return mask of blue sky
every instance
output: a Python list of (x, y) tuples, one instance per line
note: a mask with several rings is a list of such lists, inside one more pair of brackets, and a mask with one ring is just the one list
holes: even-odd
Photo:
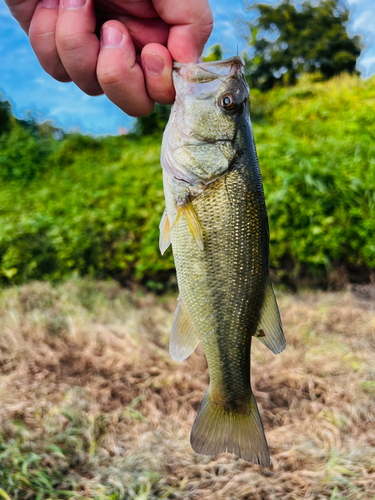
[[(96, 97), (87, 96), (71, 83), (65, 84), (57, 82), (42, 70), (31, 48), (27, 37), (10, 14), (3, 0), (0, 0), (0, 92), (12, 103), (16, 116), (22, 117), (28, 109), (42, 121), (50, 120), (67, 130), (78, 129), (84, 133), (101, 134), (117, 134), (120, 128), (129, 128), (134, 120), (122, 112), (104, 96)], [(220, 42), (224, 47), (226, 56), (231, 56), (237, 52), (241, 53), (246, 48), (241, 20), (250, 18), (245, 9), (243, 0), (210, 0), (215, 19), (214, 30), (206, 47)], [(361, 34), (366, 47), (359, 61), (359, 68), (365, 78), (375, 73), (375, 0), (347, 0), (347, 4), (352, 12), (349, 30), (350, 35)], [(262, 0), (274, 4), (275, 0)]]

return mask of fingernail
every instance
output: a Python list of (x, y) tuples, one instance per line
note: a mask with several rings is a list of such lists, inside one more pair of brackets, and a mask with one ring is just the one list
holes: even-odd
[(42, 0), (42, 6), (45, 8), (57, 8), (59, 5), (59, 0)]
[(109, 47), (114, 47), (118, 46), (121, 42), (123, 38), (123, 34), (117, 29), (110, 26), (109, 26), (102, 28), (101, 37), (101, 42), (102, 46)]
[(63, 0), (63, 8), (72, 10), (76, 10), (81, 8), (85, 6), (86, 0)]
[(157, 76), (161, 74), (163, 70), (164, 66), (164, 61), (160, 57), (155, 54), (146, 54), (143, 59), (143, 63), (147, 72), (151, 75), (153, 76)]

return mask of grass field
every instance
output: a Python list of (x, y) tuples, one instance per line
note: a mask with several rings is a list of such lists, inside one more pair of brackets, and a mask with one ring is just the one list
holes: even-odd
[(168, 354), (168, 341), (176, 300), (169, 297), (160, 298), (134, 290), (130, 292), (111, 282), (72, 280), (54, 287), (47, 283), (37, 282), (1, 291), (0, 300), (0, 497), (6, 499), (62, 499), (67, 498), (115, 500), (168, 498), (181, 499), (207, 499), (290, 500), (295, 499), (374, 500), (375, 487), (375, 288), (357, 286), (340, 293), (302, 292), (297, 295), (279, 292), (278, 296), (288, 346), (282, 354), (275, 356), (254, 339), (252, 351), (252, 383), (264, 424), (271, 454), (271, 468), (252, 465), (229, 454), (209, 458), (195, 454), (189, 445), (189, 433), (208, 382), (206, 361), (201, 348), (183, 363), (174, 362)]

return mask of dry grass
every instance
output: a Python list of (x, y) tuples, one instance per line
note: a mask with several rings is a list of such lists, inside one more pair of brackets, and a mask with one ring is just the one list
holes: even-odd
[(74, 280), (55, 288), (44, 282), (3, 291), (0, 304), (0, 497), (15, 499), (51, 498), (142, 499), (148, 498), (282, 500), (302, 499), (367, 500), (375, 498), (375, 288), (360, 288), (342, 293), (302, 293), (298, 295), (281, 294), (279, 301), (288, 345), (286, 351), (277, 357), (255, 340), (252, 351), (252, 383), (264, 424), (271, 454), (271, 468), (252, 465), (227, 454), (214, 458), (196, 455), (190, 448), (189, 433), (208, 382), (207, 366), (201, 349), (182, 364), (172, 361), (167, 348), (175, 301), (169, 298), (159, 299), (122, 290), (116, 284)]

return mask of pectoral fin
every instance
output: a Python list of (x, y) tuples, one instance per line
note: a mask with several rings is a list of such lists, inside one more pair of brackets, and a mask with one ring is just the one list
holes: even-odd
[(177, 224), (180, 218), (181, 214), (184, 214), (190, 231), (193, 237), (202, 252), (204, 248), (203, 239), (203, 233), (202, 228), (197, 215), (193, 207), (192, 203), (189, 203), (188, 205), (178, 208), (177, 216), (170, 230), (171, 231)]
[(173, 322), (170, 340), (170, 353), (173, 360), (182, 361), (191, 355), (200, 341), (198, 334), (192, 323), (189, 315), (183, 303), (179, 297), (179, 302), (175, 312), (174, 322)]
[(167, 212), (165, 208), (159, 227), (160, 231), (159, 242), (159, 246), (161, 254), (163, 255), (166, 250), (169, 246), (171, 242), (170, 235), (170, 224)]
[(274, 354), (278, 354), (284, 350), (286, 346), (286, 342), (284, 337), (280, 315), (271, 282), (270, 281), (267, 287), (263, 306), (259, 323), (257, 329), (257, 333), (253, 336), (270, 349)]
[(203, 242), (203, 233), (202, 228), (197, 215), (191, 202), (187, 206), (182, 209), (187, 221), (188, 226), (192, 235), (199, 247), (202, 252), (204, 247)]

